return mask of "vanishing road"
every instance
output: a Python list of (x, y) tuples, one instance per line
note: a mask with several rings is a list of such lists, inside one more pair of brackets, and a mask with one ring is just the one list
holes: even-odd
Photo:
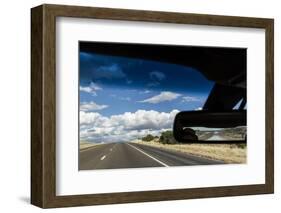
[(201, 165), (220, 164), (225, 162), (220, 161), (216, 161), (183, 153), (149, 146), (140, 144), (132, 143), (111, 143), (107, 144), (103, 144), (99, 145), (80, 151), (79, 156), (79, 170), (106, 169), (129, 168), (157, 167), (183, 166), (186, 165)]

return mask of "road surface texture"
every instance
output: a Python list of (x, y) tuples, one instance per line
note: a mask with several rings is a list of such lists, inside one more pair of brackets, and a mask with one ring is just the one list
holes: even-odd
[(180, 166), (195, 165), (202, 165), (221, 164), (225, 162), (221, 161), (217, 161), (204, 158), (179, 152), (149, 146), (140, 144), (132, 143), (110, 143), (108, 144), (103, 144), (99, 145), (80, 151), (79, 156), (79, 170), (107, 169), (128, 168), (160, 167)]

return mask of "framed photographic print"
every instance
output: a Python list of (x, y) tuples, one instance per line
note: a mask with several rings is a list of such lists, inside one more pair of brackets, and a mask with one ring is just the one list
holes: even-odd
[(274, 167), (273, 134), (274, 130), (273, 67), (274, 50), (273, 35), (274, 24), (272, 19), (207, 15), (101, 8), (55, 5), (42, 5), (31, 9), (31, 78), (32, 139), (31, 144), (31, 204), (44, 208), (169, 200), (274, 193)]

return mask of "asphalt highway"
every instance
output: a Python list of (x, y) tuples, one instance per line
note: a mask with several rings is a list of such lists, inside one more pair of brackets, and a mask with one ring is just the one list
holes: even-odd
[(225, 162), (212, 160), (188, 154), (183, 153), (145, 145), (133, 143), (109, 143), (107, 144), (102, 144), (80, 151), (79, 156), (79, 170), (107, 169), (128, 168), (162, 167), (180, 166), (195, 165), (202, 165), (221, 164)]

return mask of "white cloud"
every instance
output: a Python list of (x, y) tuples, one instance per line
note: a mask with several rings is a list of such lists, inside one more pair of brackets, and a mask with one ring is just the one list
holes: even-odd
[(90, 102), (82, 102), (80, 105), (80, 110), (83, 111), (96, 111), (104, 109), (108, 107), (108, 105), (99, 105), (96, 103), (92, 101)]
[(110, 64), (112, 65), (101, 66), (94, 70), (94, 78), (97, 79), (102, 79), (100, 78), (109, 79), (118, 79), (125, 78), (126, 76), (126, 75), (123, 71), (119, 65), (115, 64)]
[(158, 82), (153, 82), (149, 83), (145, 86), (150, 87), (156, 87), (160, 85), (160, 83)]
[(98, 95), (97, 94), (96, 91), (101, 90), (102, 90), (102, 88), (96, 84), (92, 82), (91, 83), (90, 85), (85, 87), (81, 86), (80, 85), (80, 89), (79, 87), (80, 91), (92, 94), (94, 96)]
[(170, 128), (174, 117), (176, 113), (178, 113), (177, 109), (170, 112), (171, 113), (160, 112), (152, 110), (147, 111), (145, 110), (139, 110), (134, 113), (129, 112), (119, 115), (114, 115), (110, 117), (111, 122), (114, 124), (120, 125), (124, 127), (124, 129), (129, 130), (154, 129)]
[(182, 98), (182, 102), (196, 102), (201, 100), (195, 97), (189, 96), (185, 96), (183, 97)]
[(101, 115), (99, 113), (93, 112), (89, 112), (89, 113), (82, 111), (80, 111), (80, 125), (87, 125), (93, 123), (97, 121), (97, 119), (99, 119)]
[(164, 73), (157, 71), (152, 71), (154, 72), (150, 72), (149, 75), (152, 80), (161, 81), (165, 79), (166, 77)]
[(128, 80), (127, 78), (126, 83), (128, 84), (132, 84), (134, 82), (132, 80)]
[(152, 92), (149, 90), (143, 90), (145, 91), (140, 91), (139, 94), (148, 94)]
[(145, 103), (150, 103), (155, 104), (166, 101), (171, 101), (175, 99), (176, 99), (182, 95), (177, 93), (166, 91), (165, 92), (161, 92), (160, 94), (144, 100), (138, 102)]
[(195, 111), (199, 111), (204, 109), (201, 107), (199, 107), (195, 109)]
[(166, 77), (167, 76), (163, 73), (158, 71), (152, 71), (154, 72), (150, 72), (149, 74), (150, 80), (151, 78), (151, 82), (150, 82), (146, 85), (149, 87), (155, 87), (159, 86), (161, 81), (163, 81)]
[(148, 134), (159, 135), (161, 131), (173, 128), (172, 127), (175, 115), (180, 111), (176, 110), (166, 113), (167, 112), (160, 112), (152, 110), (147, 111), (145, 110), (139, 110), (133, 113), (129, 112), (118, 115), (114, 115), (107, 117), (95, 112), (80, 112), (80, 135), (81, 139), (85, 140), (89, 140), (97, 142), (105, 141), (106, 142), (114, 142), (127, 141), (142, 137)]

